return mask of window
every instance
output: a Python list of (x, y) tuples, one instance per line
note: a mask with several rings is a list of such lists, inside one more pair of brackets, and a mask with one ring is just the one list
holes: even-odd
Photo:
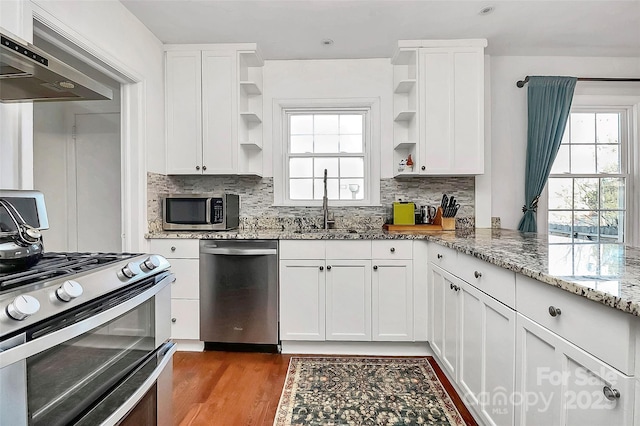
[(327, 169), (327, 195), (330, 200), (362, 200), (366, 189), (364, 185), (365, 173), (365, 133), (364, 128), (365, 116), (364, 112), (324, 113), (305, 113), (289, 112), (288, 116), (289, 138), (287, 158), (288, 198), (292, 200), (322, 200), (324, 193), (324, 170)]
[(570, 238), (574, 240), (603, 241), (623, 243), (624, 239), (627, 171), (625, 133), (622, 129), (626, 121), (624, 111), (600, 111), (591, 112), (581, 111), (571, 112), (558, 155), (554, 162), (548, 184), (548, 214), (549, 234)]
[(548, 201), (548, 219), (550, 271), (558, 275), (615, 275), (621, 272), (615, 268), (625, 239), (625, 229), (627, 214), (627, 183), (629, 182), (627, 152), (628, 147), (627, 116), (626, 110), (609, 108), (574, 108), (571, 112), (558, 154), (554, 162), (547, 185)]
[(274, 129), (274, 140), (281, 139), (281, 165), (277, 162), (278, 154), (274, 158), (274, 200), (276, 205), (305, 206), (321, 205), (324, 193), (324, 172), (327, 171), (327, 196), (333, 206), (362, 206), (379, 204), (379, 167), (374, 166), (379, 160), (379, 126), (378, 121), (379, 101), (375, 99), (353, 100), (341, 99), (337, 100), (303, 100), (281, 101), (279, 110), (281, 127)]

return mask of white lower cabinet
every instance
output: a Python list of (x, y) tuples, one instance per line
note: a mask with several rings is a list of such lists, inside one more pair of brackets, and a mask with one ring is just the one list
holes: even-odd
[(517, 330), (516, 389), (516, 425), (626, 425), (632, 423), (635, 385), (633, 378), (623, 374), (554, 333), (518, 313), (517, 318)]
[(325, 275), (324, 271), (325, 265), (324, 260), (287, 260), (280, 260), (280, 340), (298, 340), (325, 341)]
[(171, 299), (171, 306), (172, 324), (171, 339), (199, 340), (199, 300), (179, 299)]
[(412, 341), (414, 334), (414, 316), (413, 307), (414, 303), (413, 288), (413, 275), (412, 262), (405, 260), (391, 260), (375, 259), (373, 262), (371, 278), (372, 318), (372, 341)]
[(345, 260), (327, 259), (326, 272), (326, 340), (367, 341), (371, 341), (371, 260)]
[(509, 400), (513, 393), (514, 385), (515, 333), (515, 311), (499, 302), (461, 279), (433, 264), (428, 265), (431, 322), (432, 327), (430, 344), (440, 364), (457, 384), (462, 392), (461, 396), (467, 405), (473, 406), (487, 424), (508, 425), (513, 424), (513, 406)]
[(413, 341), (414, 317), (412, 251), (413, 241), (300, 241), (280, 241), (280, 339), (286, 341)]

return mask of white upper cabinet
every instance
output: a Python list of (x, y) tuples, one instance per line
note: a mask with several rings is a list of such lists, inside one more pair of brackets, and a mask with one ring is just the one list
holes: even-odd
[(167, 174), (262, 174), (262, 129), (260, 116), (262, 112), (261, 79), (262, 60), (256, 50), (255, 44), (235, 44), (231, 45), (167, 45), (165, 58), (167, 154)]
[[(449, 41), (400, 41), (398, 50), (392, 59), (394, 67), (394, 175), (475, 175), (484, 173), (484, 49), (487, 40), (453, 40)], [(398, 168), (400, 160), (407, 158), (410, 153), (414, 163), (413, 170)]]

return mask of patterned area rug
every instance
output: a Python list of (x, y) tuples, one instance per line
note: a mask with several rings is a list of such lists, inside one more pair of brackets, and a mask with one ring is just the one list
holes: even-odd
[(358, 425), (464, 425), (465, 423), (426, 358), (348, 358), (326, 357), (292, 357), (273, 426), (306, 425), (317, 426)]

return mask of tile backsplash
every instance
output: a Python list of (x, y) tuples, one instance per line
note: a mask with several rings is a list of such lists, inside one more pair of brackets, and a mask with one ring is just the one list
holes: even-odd
[[(322, 227), (322, 207), (295, 207), (273, 206), (273, 178), (264, 178), (248, 176), (219, 176), (165, 175), (148, 172), (147, 177), (147, 208), (149, 228), (150, 233), (162, 231), (161, 194), (170, 193), (220, 193), (225, 192), (239, 194), (241, 202), (240, 215), (240, 228), (248, 230), (255, 229), (301, 229)], [(380, 228), (388, 215), (392, 204), (398, 196), (404, 200), (415, 202), (419, 205), (439, 205), (443, 194), (454, 195), (462, 207), (457, 216), (456, 226), (460, 228), (474, 227), (475, 204), (474, 191), (475, 177), (419, 177), (421, 178), (385, 179), (380, 180), (381, 206), (361, 207), (344, 207), (330, 206), (330, 210), (335, 216), (335, 228), (372, 229)]]

